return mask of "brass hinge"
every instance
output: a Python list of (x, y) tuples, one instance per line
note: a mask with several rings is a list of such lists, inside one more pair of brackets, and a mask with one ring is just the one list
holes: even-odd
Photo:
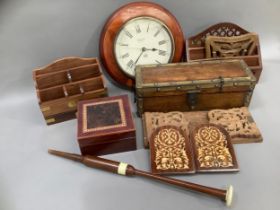
[(68, 104), (67, 104), (69, 108), (72, 108), (77, 106), (76, 102), (74, 101), (69, 101)]
[(51, 108), (48, 106), (44, 107), (41, 107), (41, 111), (44, 112), (49, 111)]
[(54, 123), (55, 122), (55, 118), (48, 118), (50, 119), (46, 119), (46, 123), (49, 124), (50, 123)]

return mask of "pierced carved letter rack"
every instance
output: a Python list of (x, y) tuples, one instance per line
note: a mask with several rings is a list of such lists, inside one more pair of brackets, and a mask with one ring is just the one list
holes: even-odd
[(186, 42), (186, 57), (188, 62), (209, 59), (229, 59), (234, 58), (239, 59), (243, 59), (250, 68), (258, 81), (260, 77), (262, 70), (262, 63), (260, 47), (259, 39), (257, 34), (251, 33), (248, 31), (235, 24), (226, 22), (214, 25), (208, 28), (200, 33), (189, 38)]
[(258, 37), (256, 34), (252, 33), (248, 33), (248, 34), (237, 36), (227, 37), (211, 36), (207, 36), (205, 42), (206, 54), (206, 58), (212, 58), (223, 57), (228, 58), (226, 57), (243, 56), (251, 55), (253, 54), (257, 44)]

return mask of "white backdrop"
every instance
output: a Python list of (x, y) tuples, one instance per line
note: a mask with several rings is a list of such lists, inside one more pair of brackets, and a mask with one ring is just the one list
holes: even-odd
[[(47, 151), (49, 147), (71, 152), (80, 152), (76, 139), (76, 120), (47, 127), (40, 112), (37, 102), (31, 74), (32, 69), (45, 65), (58, 58), (69, 56), (94, 57), (99, 55), (98, 46), (100, 32), (108, 16), (116, 9), (129, 1), (111, 0), (0, 0), (0, 123), (1, 127), (0, 138), (0, 210), (28, 210), (57, 209), (61, 210), (114, 209), (201, 209), (226, 209), (223, 203), (213, 198), (137, 178), (126, 178), (87, 168), (72, 162), (47, 155)], [(259, 33), (263, 60), (263, 73), (254, 93), (250, 109), (264, 137), (264, 142), (260, 144), (235, 145), (241, 172), (233, 174), (204, 174), (178, 177), (178, 178), (220, 188), (233, 184), (236, 190), (234, 203), (232, 209), (253, 209), (257, 210), (268, 209), (278, 209), (280, 179), (279, 156), (280, 143), (278, 133), (280, 125), (279, 99), (280, 39), (280, 0), (241, 1), (217, 0), (208, 1), (198, 0), (194, 1), (188, 0), (158, 0), (157, 2), (169, 9), (178, 19), (187, 38), (216, 23), (227, 21), (233, 22), (248, 30)], [(142, 127), (140, 118), (136, 118), (138, 151), (111, 155), (107, 157), (131, 163), (140, 169), (149, 170), (149, 151), (142, 149)], [(135, 109), (132, 93), (119, 89), (107, 81), (110, 95), (129, 94), (134, 113)]]

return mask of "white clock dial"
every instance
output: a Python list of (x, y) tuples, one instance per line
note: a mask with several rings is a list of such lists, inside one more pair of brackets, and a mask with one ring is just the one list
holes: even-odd
[(137, 65), (152, 64), (165, 64), (171, 61), (173, 57), (174, 51), (174, 40), (169, 30), (161, 21), (148, 17), (143, 17), (139, 18), (136, 18), (129, 21), (122, 28), (119, 32), (115, 40), (115, 45), (114, 50), (115, 56), (119, 66), (125, 74), (131, 77), (135, 77), (135, 68)]

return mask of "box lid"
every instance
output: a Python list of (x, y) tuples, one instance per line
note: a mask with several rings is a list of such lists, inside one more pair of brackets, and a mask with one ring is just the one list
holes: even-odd
[(78, 105), (78, 139), (81, 146), (103, 143), (107, 143), (120, 140), (129, 138), (135, 136), (135, 128), (127, 95), (123, 95), (119, 96), (109, 97), (84, 101), (80, 101)]
[(150, 65), (138, 66), (136, 69), (136, 85), (137, 93), (141, 92), (143, 94), (147, 91), (161, 92), (168, 91), (178, 91), (189, 90), (206, 89), (218, 87), (247, 86), (255, 85), (256, 79), (247, 65), (243, 60), (235, 59), (231, 60), (211, 60), (197, 62), (183, 63), (159, 65)]

